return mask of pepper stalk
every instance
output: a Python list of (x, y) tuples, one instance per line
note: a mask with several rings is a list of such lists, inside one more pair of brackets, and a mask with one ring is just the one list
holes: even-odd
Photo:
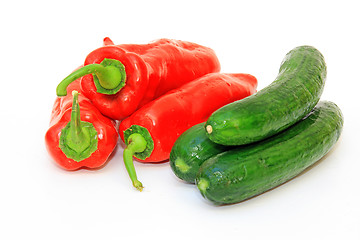
[(59, 145), (60, 148), (68, 158), (72, 159), (75, 161), (79, 162), (89, 157), (97, 148), (98, 140), (97, 136), (97, 132), (92, 123), (81, 121), (80, 109), (78, 97), (79, 93), (75, 90), (72, 92), (73, 98), (73, 102), (70, 122), (61, 130)]
[(134, 156), (139, 159), (143, 160), (150, 156), (154, 148), (154, 143), (152, 138), (148, 130), (141, 126), (137, 125), (133, 125), (124, 131), (124, 139), (127, 146), (124, 150), (123, 157), (124, 163), (130, 178), (134, 187), (140, 191), (144, 190), (141, 182), (137, 178), (133, 160)]
[(86, 65), (79, 69), (73, 72), (60, 82), (57, 87), (56, 92), (58, 96), (66, 96), (67, 94), (66, 88), (70, 84), (77, 79), (84, 76), (89, 74), (93, 74), (93, 80), (98, 92), (101, 93), (111, 95), (116, 93), (125, 86), (126, 76), (125, 68), (123, 64), (119, 61), (114, 59), (105, 59), (99, 64), (92, 64)]
[(134, 187), (140, 191), (144, 190), (143, 189), (143, 185), (142, 184), (137, 178), (133, 160), (133, 157), (135, 153), (143, 152), (146, 148), (147, 143), (145, 139), (142, 135), (138, 133), (133, 133), (135, 134), (131, 134), (128, 138), (128, 144), (123, 153), (123, 158), (127, 171), (132, 182)]

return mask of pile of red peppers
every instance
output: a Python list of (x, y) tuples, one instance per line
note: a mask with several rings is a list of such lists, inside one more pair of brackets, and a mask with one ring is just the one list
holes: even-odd
[(177, 40), (160, 39), (147, 44), (127, 44), (115, 45), (110, 38), (105, 38), (103, 46), (89, 53), (81, 66), (60, 82), (56, 90), (57, 95), (51, 115), (50, 126), (45, 135), (45, 141), (49, 154), (59, 166), (66, 170), (89, 169), (103, 168), (110, 159), (111, 155), (118, 144), (118, 136), (126, 145), (123, 154), (124, 163), (134, 187), (141, 191), (143, 187), (142, 183), (138, 180), (132, 159), (146, 163), (164, 162), (168, 160), (172, 146), (180, 135), (189, 128), (206, 120), (217, 109), (229, 103), (246, 97), (256, 92), (257, 80), (253, 75), (241, 73), (220, 73), (220, 63), (214, 51), (210, 48), (195, 43)]

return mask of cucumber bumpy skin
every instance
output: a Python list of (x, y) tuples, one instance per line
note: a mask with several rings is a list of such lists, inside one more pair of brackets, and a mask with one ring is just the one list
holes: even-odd
[(201, 166), (196, 179), (196, 183), (203, 197), (216, 204), (226, 204), (237, 203), (255, 196), (274, 188), (298, 175), (319, 160), (330, 151), (340, 136), (343, 124), (343, 117), (341, 111), (334, 103), (325, 101), (319, 103), (308, 116), (279, 134), (260, 142), (239, 147), (219, 154), (205, 161)]
[(209, 158), (230, 148), (229, 146), (225, 146), (217, 144), (208, 139), (205, 132), (204, 127), (204, 122), (192, 127), (185, 131), (176, 141), (171, 151), (170, 156), (169, 162), (172, 170), (177, 177), (189, 183), (195, 183), (196, 175), (202, 163)]
[(254, 94), (246, 98), (234, 102), (224, 106), (213, 113), (208, 119), (205, 127), (208, 137), (216, 143), (224, 145), (242, 145), (262, 140), (279, 132), (290, 126), (304, 117), (313, 109), (318, 102), (323, 91), (327, 71), (323, 55), (316, 49), (310, 46), (300, 46), (292, 50), (287, 54), (282, 63), (277, 77), (273, 83)]

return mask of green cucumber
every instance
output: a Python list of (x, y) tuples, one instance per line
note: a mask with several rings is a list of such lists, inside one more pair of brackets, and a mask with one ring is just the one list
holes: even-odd
[(196, 180), (197, 187), (205, 198), (216, 204), (228, 204), (240, 202), (267, 191), (293, 178), (322, 158), (334, 145), (337, 141), (341, 133), (343, 124), (343, 117), (340, 109), (333, 102), (322, 101), (310, 112), (308, 116), (282, 132), (265, 140), (255, 143), (238, 147), (219, 154), (205, 161), (200, 168)]
[(201, 164), (207, 159), (230, 148), (229, 146), (225, 146), (217, 144), (208, 139), (205, 132), (204, 127), (204, 123), (200, 123), (190, 128), (182, 134), (179, 137), (174, 144), (171, 151), (169, 160), (171, 168), (175, 175), (179, 178), (187, 182), (191, 183), (195, 183), (195, 178)]
[(315, 106), (318, 102), (323, 91), (326, 77), (326, 66), (323, 55), (316, 49), (310, 46), (300, 46), (292, 50), (287, 54), (282, 63), (276, 80), (266, 87), (254, 94), (246, 98), (234, 102), (224, 106), (213, 113), (208, 119), (206, 123), (206, 130), (209, 138), (216, 143), (224, 145), (241, 145), (259, 141), (275, 134), (285, 129), (298, 121), (308, 114)]

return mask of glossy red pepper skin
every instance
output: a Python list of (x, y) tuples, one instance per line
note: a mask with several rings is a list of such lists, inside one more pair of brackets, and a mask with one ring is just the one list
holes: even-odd
[(117, 120), (121, 120), (130, 115), (143, 105), (173, 89), (177, 88), (206, 74), (220, 71), (220, 64), (216, 55), (212, 49), (193, 43), (177, 40), (162, 39), (146, 44), (130, 44), (114, 45), (110, 38), (104, 38), (104, 46), (97, 49), (90, 53), (85, 60), (84, 65), (95, 64), (101, 63), (105, 58), (118, 60), (124, 65), (126, 73), (126, 84), (119, 92), (113, 95), (106, 95), (98, 92), (94, 83), (92, 75), (87, 75), (81, 78), (81, 87), (82, 91), (104, 115)]
[(154, 143), (154, 147), (150, 156), (144, 159), (135, 158), (141, 162), (159, 162), (168, 160), (171, 149), (176, 140), (184, 131), (193, 126), (204, 121), (217, 109), (229, 103), (246, 97), (256, 92), (257, 80), (254, 76), (247, 74), (232, 74), (212, 73), (186, 84), (181, 87), (171, 91), (164, 95), (150, 102), (138, 110), (129, 117), (122, 121), (119, 127), (119, 134), (124, 142), (124, 132), (133, 125), (138, 125), (144, 127), (149, 132)]
[(97, 132), (98, 143), (97, 148), (88, 158), (80, 161), (76, 161), (66, 156), (59, 146), (60, 137), (62, 129), (70, 122), (73, 102), (72, 93), (73, 89), (80, 92), (80, 81), (76, 80), (67, 87), (68, 96), (62, 97), (58, 97), (55, 101), (51, 115), (50, 126), (45, 135), (46, 146), (49, 153), (56, 163), (61, 167), (67, 170), (76, 170), (82, 168), (94, 169), (99, 168), (104, 165), (115, 148), (117, 144), (118, 136), (114, 121), (102, 115), (91, 102), (91, 101), (80, 93), (79, 98), (81, 121), (92, 123)]

